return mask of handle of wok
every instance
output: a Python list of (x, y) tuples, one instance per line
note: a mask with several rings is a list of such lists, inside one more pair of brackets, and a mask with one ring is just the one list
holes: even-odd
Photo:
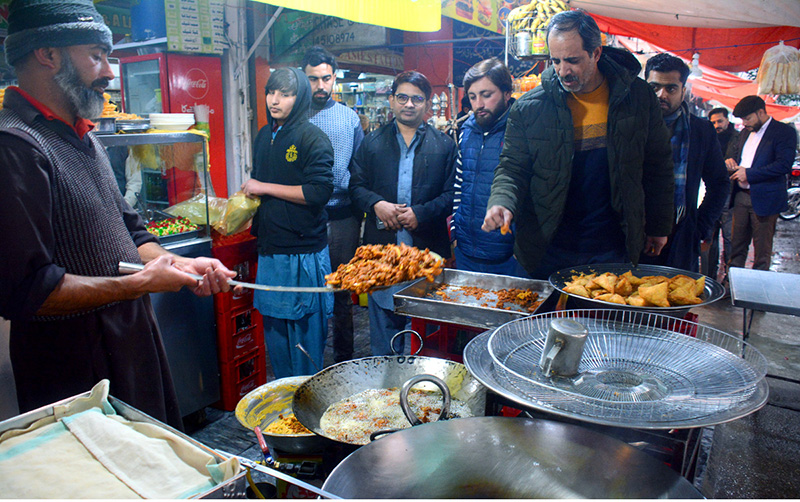
[(418, 355), (423, 347), (424, 341), (422, 336), (418, 332), (414, 330), (408, 329), (409, 330), (404, 330), (397, 333), (391, 338), (390, 343), (390, 347), (394, 355), (402, 355), (394, 349), (394, 344), (395, 340), (400, 336), (410, 333), (416, 336), (420, 340), (420, 345), (417, 351), (413, 355)]
[(421, 374), (413, 377), (404, 383), (400, 393), (400, 404), (403, 411), (412, 426), (423, 424), (412, 410), (408, 401), (408, 395), (412, 387), (418, 383), (424, 381), (428, 381), (434, 383), (442, 391), (443, 397), (442, 411), (436, 421), (446, 419), (449, 413), (451, 398), (450, 390), (444, 381), (434, 375), (426, 374)]

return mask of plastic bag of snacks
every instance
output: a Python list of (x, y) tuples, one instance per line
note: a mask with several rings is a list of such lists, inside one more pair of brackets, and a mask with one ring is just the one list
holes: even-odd
[(214, 229), (223, 235), (230, 235), (235, 233), (244, 228), (247, 223), (253, 218), (260, 204), (261, 198), (252, 198), (239, 191), (234, 194), (228, 199), (223, 216), (218, 223), (214, 225)]
[(173, 216), (178, 216), (186, 218), (192, 223), (198, 225), (204, 225), (209, 223), (213, 226), (219, 223), (226, 209), (227, 200), (225, 198), (211, 197), (208, 198), (208, 217), (211, 222), (206, 222), (206, 196), (201, 193), (187, 200), (174, 205), (163, 211)]
[(757, 74), (758, 94), (800, 94), (800, 49), (785, 45), (781, 40), (780, 44), (765, 51)]

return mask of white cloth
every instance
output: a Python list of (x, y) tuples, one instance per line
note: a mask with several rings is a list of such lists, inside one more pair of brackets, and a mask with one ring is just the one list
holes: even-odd
[[(767, 128), (773, 119), (771, 117), (758, 130), (750, 133), (743, 147), (741, 158), (739, 165), (746, 168), (751, 168), (755, 154)], [(741, 189), (750, 189), (750, 184), (746, 182), (738, 182)]]
[(9, 431), (0, 436), (0, 498), (46, 499), (133, 498), (156, 498), (163, 499), (186, 498), (206, 492), (218, 484), (236, 475), (239, 470), (238, 460), (234, 458), (218, 464), (213, 456), (163, 427), (143, 422), (131, 422), (119, 416), (107, 401), (108, 381), (104, 380), (95, 387), (89, 397), (71, 401), (67, 405), (54, 407), (54, 415), (38, 420), (25, 429)]

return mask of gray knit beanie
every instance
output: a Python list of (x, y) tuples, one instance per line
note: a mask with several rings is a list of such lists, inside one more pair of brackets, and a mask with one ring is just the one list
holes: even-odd
[(91, 0), (12, 0), (9, 7), (7, 36), (4, 45), (6, 60), (12, 66), (23, 57), (37, 48), (46, 47), (62, 47), (89, 44), (104, 44), (111, 51), (113, 41), (111, 32)]

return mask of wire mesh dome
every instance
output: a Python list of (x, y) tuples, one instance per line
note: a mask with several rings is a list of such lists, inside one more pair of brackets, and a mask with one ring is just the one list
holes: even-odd
[[(767, 363), (763, 355), (747, 343), (714, 328), (664, 315), (611, 309), (607, 310), (572, 310), (537, 315), (510, 322), (498, 328), (489, 339), (488, 347), (496, 372), (521, 394), (542, 404), (578, 414), (641, 421), (671, 421), (692, 419), (724, 410), (750, 397), (766, 373)], [(539, 363), (551, 321), (558, 318), (570, 318), (587, 327), (588, 335), (576, 377), (548, 377), (540, 370)]]

